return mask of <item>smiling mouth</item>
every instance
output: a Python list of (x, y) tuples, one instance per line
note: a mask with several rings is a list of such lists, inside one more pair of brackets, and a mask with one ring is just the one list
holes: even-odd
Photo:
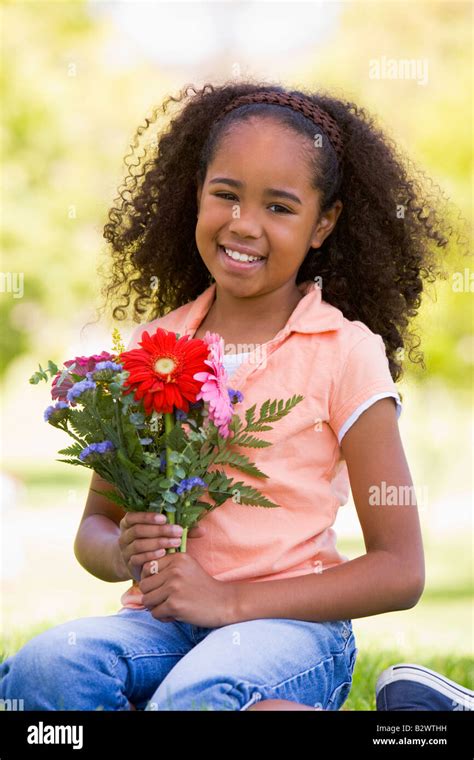
[(264, 261), (265, 257), (256, 256), (252, 256), (234, 251), (219, 244), (218, 247), (221, 252), (229, 259), (238, 263), (248, 264), (257, 263)]

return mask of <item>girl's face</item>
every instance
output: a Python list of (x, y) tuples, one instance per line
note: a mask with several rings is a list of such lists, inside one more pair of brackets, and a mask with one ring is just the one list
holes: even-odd
[[(338, 200), (329, 211), (320, 216), (320, 193), (312, 188), (310, 182), (310, 151), (318, 150), (309, 140), (268, 118), (259, 118), (238, 125), (224, 137), (197, 193), (198, 219), (196, 230), (196, 241), (199, 252), (207, 268), (219, 286), (237, 297), (256, 296), (295, 284), (297, 272), (310, 247), (318, 248), (334, 228), (343, 204)], [(235, 252), (261, 257), (256, 263), (235, 261)], [(225, 253), (224, 247), (233, 251), (234, 260)]]

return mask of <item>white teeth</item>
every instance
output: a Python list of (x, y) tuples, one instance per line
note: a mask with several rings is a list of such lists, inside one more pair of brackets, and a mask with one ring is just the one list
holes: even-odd
[(240, 253), (231, 249), (223, 248), (228, 256), (237, 261), (247, 262), (251, 262), (261, 260), (262, 257), (249, 256), (246, 254)]

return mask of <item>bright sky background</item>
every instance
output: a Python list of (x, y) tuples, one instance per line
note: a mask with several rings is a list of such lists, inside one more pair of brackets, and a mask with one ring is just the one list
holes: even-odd
[(309, 52), (317, 56), (317, 47), (334, 34), (344, 4), (337, 2), (278, 2), (262, 0), (243, 2), (220, 0), (213, 2), (182, 2), (178, 0), (171, 2), (141, 0), (137, 2), (99, 2), (95, 0), (89, 3), (91, 15), (96, 18), (107, 16), (115, 26), (123, 44), (108, 53), (114, 55), (116, 65), (130, 66), (134, 59), (148, 57), (164, 68), (182, 69), (192, 67), (219, 66), (219, 56), (227, 63), (231, 54), (237, 62), (258, 66), (259, 60), (265, 67), (274, 66), (276, 70), (289, 66), (288, 55), (296, 57)]

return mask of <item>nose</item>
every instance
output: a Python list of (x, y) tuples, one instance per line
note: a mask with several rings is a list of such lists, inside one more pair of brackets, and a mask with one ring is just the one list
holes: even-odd
[[(255, 216), (248, 212), (244, 213), (241, 206), (238, 206), (236, 210), (232, 212), (232, 219), (229, 225), (229, 232), (235, 234), (235, 236), (243, 239), (248, 237), (256, 239), (260, 238), (262, 233), (261, 226), (255, 217)], [(235, 212), (237, 216), (233, 216)]]

